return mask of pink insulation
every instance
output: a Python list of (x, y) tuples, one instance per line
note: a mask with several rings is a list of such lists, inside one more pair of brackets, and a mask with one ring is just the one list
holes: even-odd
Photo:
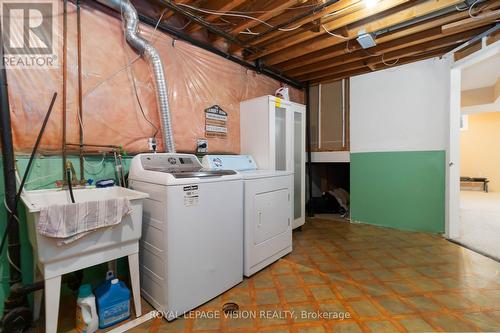
[[(99, 5), (86, 3), (82, 8), (82, 34), (83, 110), (84, 142), (90, 144), (106, 144), (121, 145), (130, 153), (148, 150), (147, 140), (156, 131), (142, 116), (134, 91), (131, 70), (135, 77), (140, 102), (146, 116), (158, 129), (159, 151), (163, 150), (161, 127), (158, 114), (152, 77), (146, 61), (138, 57), (125, 41), (119, 15)], [(242, 100), (270, 94), (280, 87), (279, 82), (249, 70), (235, 63), (179, 40), (173, 41), (172, 37), (141, 24), (141, 35), (152, 41), (162, 56), (167, 80), (175, 143), (178, 151), (194, 151), (197, 138), (205, 138), (204, 109), (216, 104), (228, 113), (228, 136), (224, 138), (209, 138), (209, 152), (238, 153), (240, 145), (239, 124), (239, 104)], [(13, 131), (16, 153), (27, 153), (31, 151), (53, 92), (57, 91), (59, 95), (40, 148), (40, 152), (57, 153), (61, 151), (62, 130), (62, 15), (58, 15), (60, 26), (57, 32), (60, 45), (59, 52), (60, 68), (47, 70), (25, 69), (7, 69)], [(69, 3), (68, 26), (67, 142), (78, 142), (79, 122), (77, 115), (78, 104), (76, 8)], [(291, 100), (304, 103), (304, 96), (302, 91), (290, 88)]]

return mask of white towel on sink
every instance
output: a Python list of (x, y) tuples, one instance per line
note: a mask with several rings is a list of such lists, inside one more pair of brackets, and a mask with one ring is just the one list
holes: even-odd
[(127, 198), (114, 198), (114, 199), (57, 205), (53, 205), (42, 208), (39, 220), (36, 227), (39, 234), (45, 236), (58, 239), (57, 244), (59, 246), (70, 243), (100, 228), (109, 227), (120, 223), (124, 217), (130, 214), (132, 210), (130, 202)]

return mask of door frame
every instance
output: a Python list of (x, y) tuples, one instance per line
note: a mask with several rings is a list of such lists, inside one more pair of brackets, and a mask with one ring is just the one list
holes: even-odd
[[(481, 49), (457, 61), (453, 61), (453, 52), (451, 55), (450, 82), (449, 127), (449, 138), (447, 155), (446, 198), (445, 236), (450, 239), (459, 238), (460, 200), (460, 129), (461, 105), (461, 74), (464, 69), (495, 55), (500, 53), (500, 40), (487, 46), (484, 37), (493, 31), (491, 29), (476, 38), (481, 41), (482, 45)], [(466, 44), (471, 45), (472, 40)]]

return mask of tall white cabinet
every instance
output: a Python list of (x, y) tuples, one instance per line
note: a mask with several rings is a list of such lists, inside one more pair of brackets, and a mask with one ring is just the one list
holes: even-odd
[(294, 172), (294, 216), (293, 229), (303, 225), (305, 221), (305, 105), (283, 100), (272, 96), (264, 96), (240, 102), (240, 122), (241, 154), (251, 154), (254, 158), (259, 169), (285, 170)]

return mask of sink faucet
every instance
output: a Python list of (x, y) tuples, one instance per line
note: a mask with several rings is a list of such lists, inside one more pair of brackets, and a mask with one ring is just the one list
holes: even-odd
[[(68, 182), (71, 181), (71, 184), (76, 186), (77, 184), (78, 186), (78, 181), (77, 179), (76, 172), (72, 163), (70, 160), (67, 160), (65, 164), (65, 177), (64, 177)], [(71, 173), (71, 180), (67, 179), (68, 171)]]

